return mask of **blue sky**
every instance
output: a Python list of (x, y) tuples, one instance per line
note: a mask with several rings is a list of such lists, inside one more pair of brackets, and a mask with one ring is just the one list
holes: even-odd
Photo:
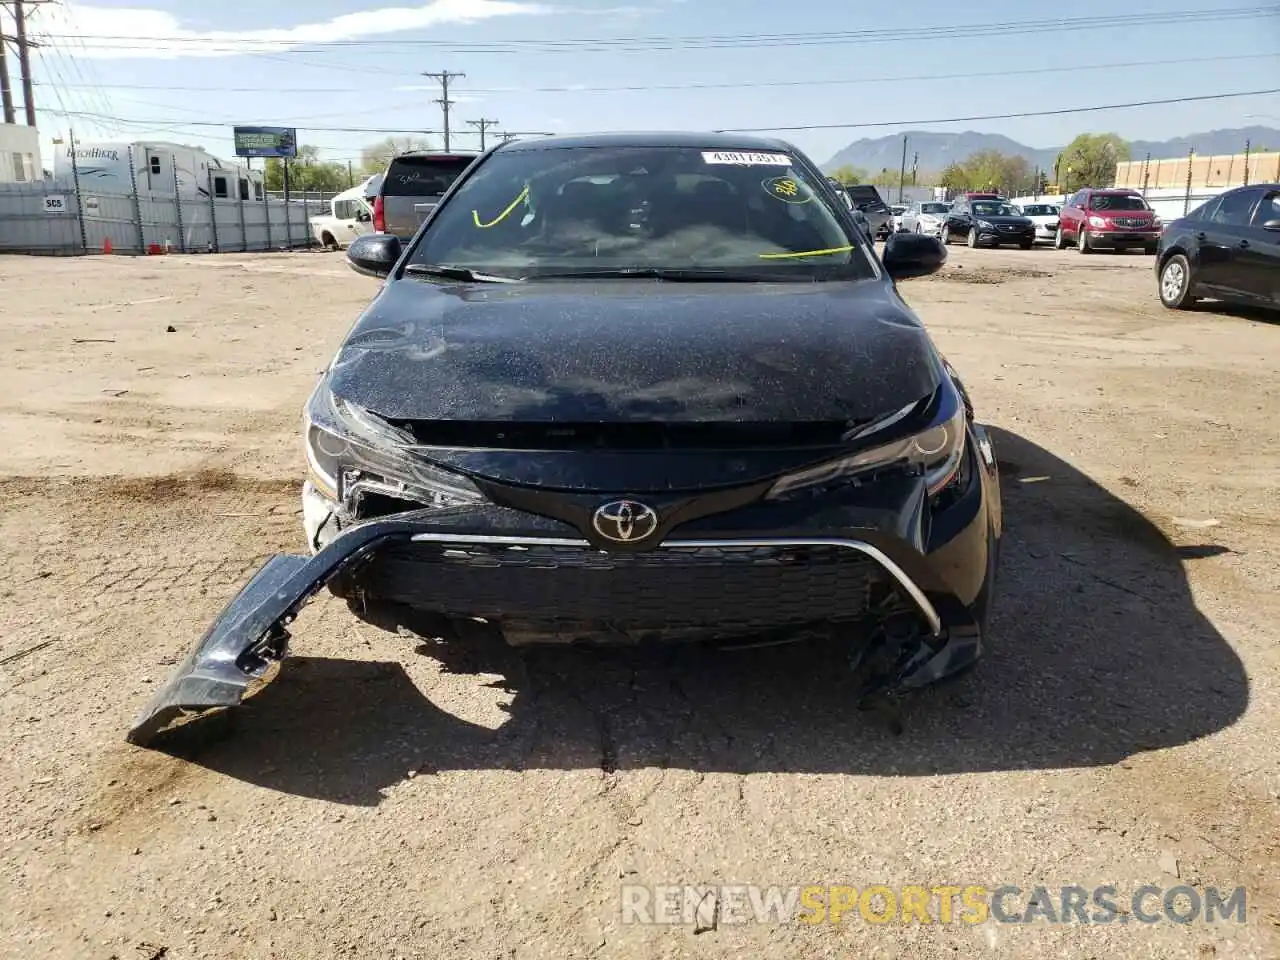
[[(360, 148), (380, 135), (323, 128), (439, 129), (438, 89), (418, 74), (446, 69), (467, 74), (454, 85), (456, 127), (471, 119), (498, 118), (500, 130), (556, 132), (652, 128), (685, 129), (895, 121), (935, 130), (999, 132), (1036, 147), (1059, 145), (1080, 131), (1114, 130), (1129, 138), (1156, 139), (1215, 128), (1259, 123), (1280, 127), (1280, 96), (1048, 117), (922, 125), (913, 121), (1280, 87), (1280, 7), (1272, 0), (1140, 0), (1119, 8), (1109, 0), (1078, 0), (1071, 4), (1011, 0), (921, 1), (908, 5), (878, 4), (870, 15), (848, 0), (810, 0), (804, 6), (758, 0), (538, 0), (389, 0), (277, 0), (89, 0), (39, 8), (30, 29), (45, 41), (36, 63), (41, 128), (46, 142), (73, 121), (80, 139), (161, 139), (197, 143), (229, 157), (232, 123), (296, 125), (302, 143), (315, 143), (333, 160), (359, 159)], [(1034, 20), (1270, 6), (1271, 14), (1246, 21), (1220, 17), (1179, 24), (1114, 25), (1063, 32), (935, 40), (915, 35), (924, 28)], [(891, 42), (690, 49), (686, 40), (644, 50), (551, 45), (574, 39), (823, 34), (841, 31), (892, 31)], [(821, 163), (852, 139), (895, 133), (888, 127), (784, 133)], [(766, 84), (781, 81), (827, 81), (810, 85), (671, 90), (541, 91), (547, 87), (646, 87), (687, 84)], [(1053, 68), (1181, 59), (1187, 64), (1031, 73)], [(989, 75), (965, 79), (894, 79), (971, 71)], [(113, 115), (129, 123), (60, 115), (52, 111)], [(475, 137), (464, 135), (454, 146), (475, 146)]]

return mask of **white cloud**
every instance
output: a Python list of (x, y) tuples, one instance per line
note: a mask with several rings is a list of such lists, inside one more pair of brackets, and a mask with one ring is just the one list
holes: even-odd
[(38, 7), (38, 16), (30, 17), (33, 33), (76, 36), (75, 56), (102, 59), (171, 59), (181, 57), (225, 57), (248, 53), (276, 52), (296, 46), (374, 37), (453, 24), (467, 24), (501, 17), (543, 15), (557, 12), (553, 6), (519, 0), (434, 0), (421, 6), (380, 8), (346, 14), (321, 22), (300, 24), (292, 27), (238, 31), (210, 31), (185, 28), (177, 17), (165, 11), (147, 8), (108, 8), (68, 3)]

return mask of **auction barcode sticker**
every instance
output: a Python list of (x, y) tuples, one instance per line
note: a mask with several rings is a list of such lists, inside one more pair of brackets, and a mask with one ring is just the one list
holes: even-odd
[(709, 164), (725, 164), (755, 166), (792, 166), (792, 159), (785, 154), (767, 153), (716, 151), (718, 152), (702, 152), (703, 161)]

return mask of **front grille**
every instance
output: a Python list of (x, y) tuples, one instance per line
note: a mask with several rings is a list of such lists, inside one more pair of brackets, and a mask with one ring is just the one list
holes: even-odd
[(521, 547), (414, 542), (385, 547), (352, 574), (342, 593), (357, 589), (370, 599), (397, 602), (448, 616), (545, 622), (598, 622), (620, 631), (697, 628), (730, 634), (797, 624), (855, 620), (865, 616), (871, 606), (893, 596), (895, 584), (879, 564), (854, 550), (832, 546), (662, 548), (653, 552), (611, 553), (584, 548), (552, 546)]
[(1023, 228), (1017, 225), (1009, 224), (999, 224), (999, 229), (1006, 232), (1012, 232), (1022, 230)]
[(1130, 218), (1116, 218), (1111, 221), (1115, 226), (1128, 228), (1143, 227), (1150, 227), (1152, 222), (1146, 219)]

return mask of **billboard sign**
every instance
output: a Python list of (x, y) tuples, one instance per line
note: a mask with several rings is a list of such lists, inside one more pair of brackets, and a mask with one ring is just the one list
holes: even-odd
[(295, 157), (297, 153), (296, 128), (236, 126), (233, 131), (236, 156), (242, 157)]

